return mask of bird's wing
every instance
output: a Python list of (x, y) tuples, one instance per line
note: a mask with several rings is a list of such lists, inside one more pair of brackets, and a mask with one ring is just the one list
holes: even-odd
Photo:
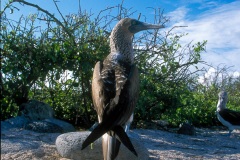
[(107, 132), (111, 131), (115, 132), (119, 140), (130, 150), (136, 155), (137, 155), (135, 150), (132, 144), (127, 135), (124, 131), (122, 127), (128, 120), (131, 116), (134, 110), (135, 106), (137, 102), (139, 89), (139, 76), (137, 67), (134, 65), (118, 64), (112, 69), (107, 68), (103, 69), (101, 62), (98, 62), (95, 66), (94, 70), (92, 86), (92, 93), (94, 105), (97, 112), (100, 120), (100, 124), (95, 128), (87, 138), (83, 144), (81, 149), (83, 149), (90, 144)]
[[(119, 100), (117, 105), (113, 107), (117, 107), (121, 108), (125, 107), (125, 110), (123, 111), (124, 116), (123, 117), (119, 117), (118, 124), (123, 125), (127, 124), (126, 123), (129, 119), (134, 111), (135, 107), (137, 103), (139, 92), (139, 75), (137, 67), (134, 65), (132, 65), (128, 75), (127, 74), (127, 79), (125, 83), (116, 88), (116, 95), (115, 97), (116, 99), (119, 95)], [(120, 88), (119, 92), (117, 89)]]
[(235, 111), (227, 109), (223, 109), (219, 111), (220, 116), (225, 120), (229, 122), (233, 125), (240, 125), (240, 112)]
[[(92, 96), (95, 109), (101, 122), (105, 119), (103, 123), (109, 123), (105, 125), (111, 127), (114, 125), (124, 125), (128, 120), (133, 112), (137, 102), (139, 91), (139, 75), (137, 67), (134, 65), (129, 65), (122, 63), (117, 65), (112, 69), (107, 68), (103, 69), (103, 64), (99, 61), (95, 66), (93, 75), (92, 86)], [(111, 121), (108, 120), (111, 119)]]
[(112, 127), (118, 125), (124, 126), (127, 122), (131, 116), (135, 108), (137, 102), (139, 90), (139, 76), (137, 67), (134, 65), (129, 65), (122, 63), (117, 64), (114, 69), (115, 81), (114, 96), (112, 97), (104, 97), (104, 99), (108, 99), (109, 98), (109, 102), (105, 103), (106, 106), (105, 106), (103, 114), (103, 122), (107, 125), (105, 126), (110, 126)]
[(99, 118), (102, 117), (104, 105), (103, 96), (102, 98), (103, 90), (103, 85), (104, 85), (101, 77), (101, 73), (103, 66), (102, 62), (98, 61), (100, 62), (97, 62), (94, 68), (92, 83), (92, 96), (94, 107), (98, 115), (98, 118), (100, 122), (100, 120)]

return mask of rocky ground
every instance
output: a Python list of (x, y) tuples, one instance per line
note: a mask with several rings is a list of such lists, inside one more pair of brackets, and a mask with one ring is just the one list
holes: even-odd
[[(197, 133), (195, 136), (182, 135), (171, 132), (164, 131), (158, 130), (148, 130), (138, 129), (130, 132), (130, 135), (134, 138), (139, 138), (148, 150), (150, 154), (150, 158), (148, 158), (152, 160), (159, 159), (195, 159), (230, 159), (234, 160), (240, 159), (240, 131), (234, 131), (231, 137), (226, 136), (228, 132), (226, 130), (210, 129), (196, 129)], [(55, 146), (55, 142), (56, 138), (61, 134), (59, 133), (38, 133), (21, 129), (12, 128), (8, 129), (1, 128), (1, 160), (44, 160), (66, 160), (65, 158), (61, 158), (57, 151)]]

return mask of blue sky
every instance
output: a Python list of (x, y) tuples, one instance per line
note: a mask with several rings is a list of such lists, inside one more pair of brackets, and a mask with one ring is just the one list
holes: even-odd
[[(234, 66), (231, 70), (240, 72), (240, 6), (240, 1), (236, 0), (235, 1), (229, 0), (152, 0), (125, 0), (123, 4), (124, 8), (132, 8), (131, 11), (137, 11), (131, 18), (137, 18), (140, 13), (147, 17), (147, 22), (153, 22), (153, 10), (148, 7), (159, 8), (164, 9), (164, 15), (170, 17), (170, 22), (166, 26), (165, 31), (175, 26), (183, 25), (189, 27), (179, 28), (174, 31), (176, 32), (188, 33), (189, 34), (182, 39), (181, 43), (196, 42), (206, 40), (208, 41), (205, 54), (204, 52), (202, 55), (203, 60), (215, 66), (222, 64), (228, 66)], [(108, 7), (121, 4), (122, 0), (80, 0), (81, 9), (94, 14), (93, 16), (98, 14), (102, 10)], [(79, 0), (59, 0), (58, 4), (61, 11), (64, 15), (78, 12), (79, 6)], [(14, 5), (19, 7), (20, 11), (14, 10), (13, 14), (10, 14), (7, 10), (7, 17), (14, 19), (22, 14), (26, 15), (36, 13), (36, 9), (26, 6)], [(28, 0), (29, 2), (37, 4), (41, 7), (57, 15), (56, 9), (53, 2), (50, 0)], [(1, 0), (2, 8), (7, 0)]]

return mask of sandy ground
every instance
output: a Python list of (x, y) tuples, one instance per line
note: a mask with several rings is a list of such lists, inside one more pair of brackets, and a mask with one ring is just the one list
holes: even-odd
[[(130, 131), (130, 135), (134, 138), (139, 138), (148, 150), (150, 154), (150, 160), (165, 159), (192, 159), (196, 160), (205, 159), (220, 159), (218, 160), (228, 159), (235, 160), (240, 159), (240, 131), (234, 131), (231, 137), (226, 136), (228, 132), (226, 130), (206, 129), (199, 129), (198, 127), (196, 136), (182, 135), (170, 132), (158, 130), (153, 130), (139, 129)], [(67, 160), (61, 157), (57, 152), (55, 145), (55, 140), (59, 134), (54, 134), (36, 133), (24, 130), (15, 129), (1, 132), (1, 160), (60, 160)]]
[(162, 131), (150, 130), (135, 130), (133, 133), (134, 136), (139, 136), (150, 153), (150, 160), (161, 159), (192, 159), (196, 160), (205, 159), (213, 159), (211, 160), (219, 159), (223, 160), (224, 159), (230, 159), (235, 160), (240, 159), (240, 131), (234, 131), (231, 137), (227, 136), (228, 132), (226, 130), (224, 131), (205, 129), (196, 129), (197, 133), (196, 136), (181, 135), (179, 134)]

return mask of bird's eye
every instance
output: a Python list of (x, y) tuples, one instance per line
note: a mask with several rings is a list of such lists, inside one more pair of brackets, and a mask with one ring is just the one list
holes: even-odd
[(133, 20), (132, 23), (132, 25), (136, 25), (137, 23), (137, 21)]

